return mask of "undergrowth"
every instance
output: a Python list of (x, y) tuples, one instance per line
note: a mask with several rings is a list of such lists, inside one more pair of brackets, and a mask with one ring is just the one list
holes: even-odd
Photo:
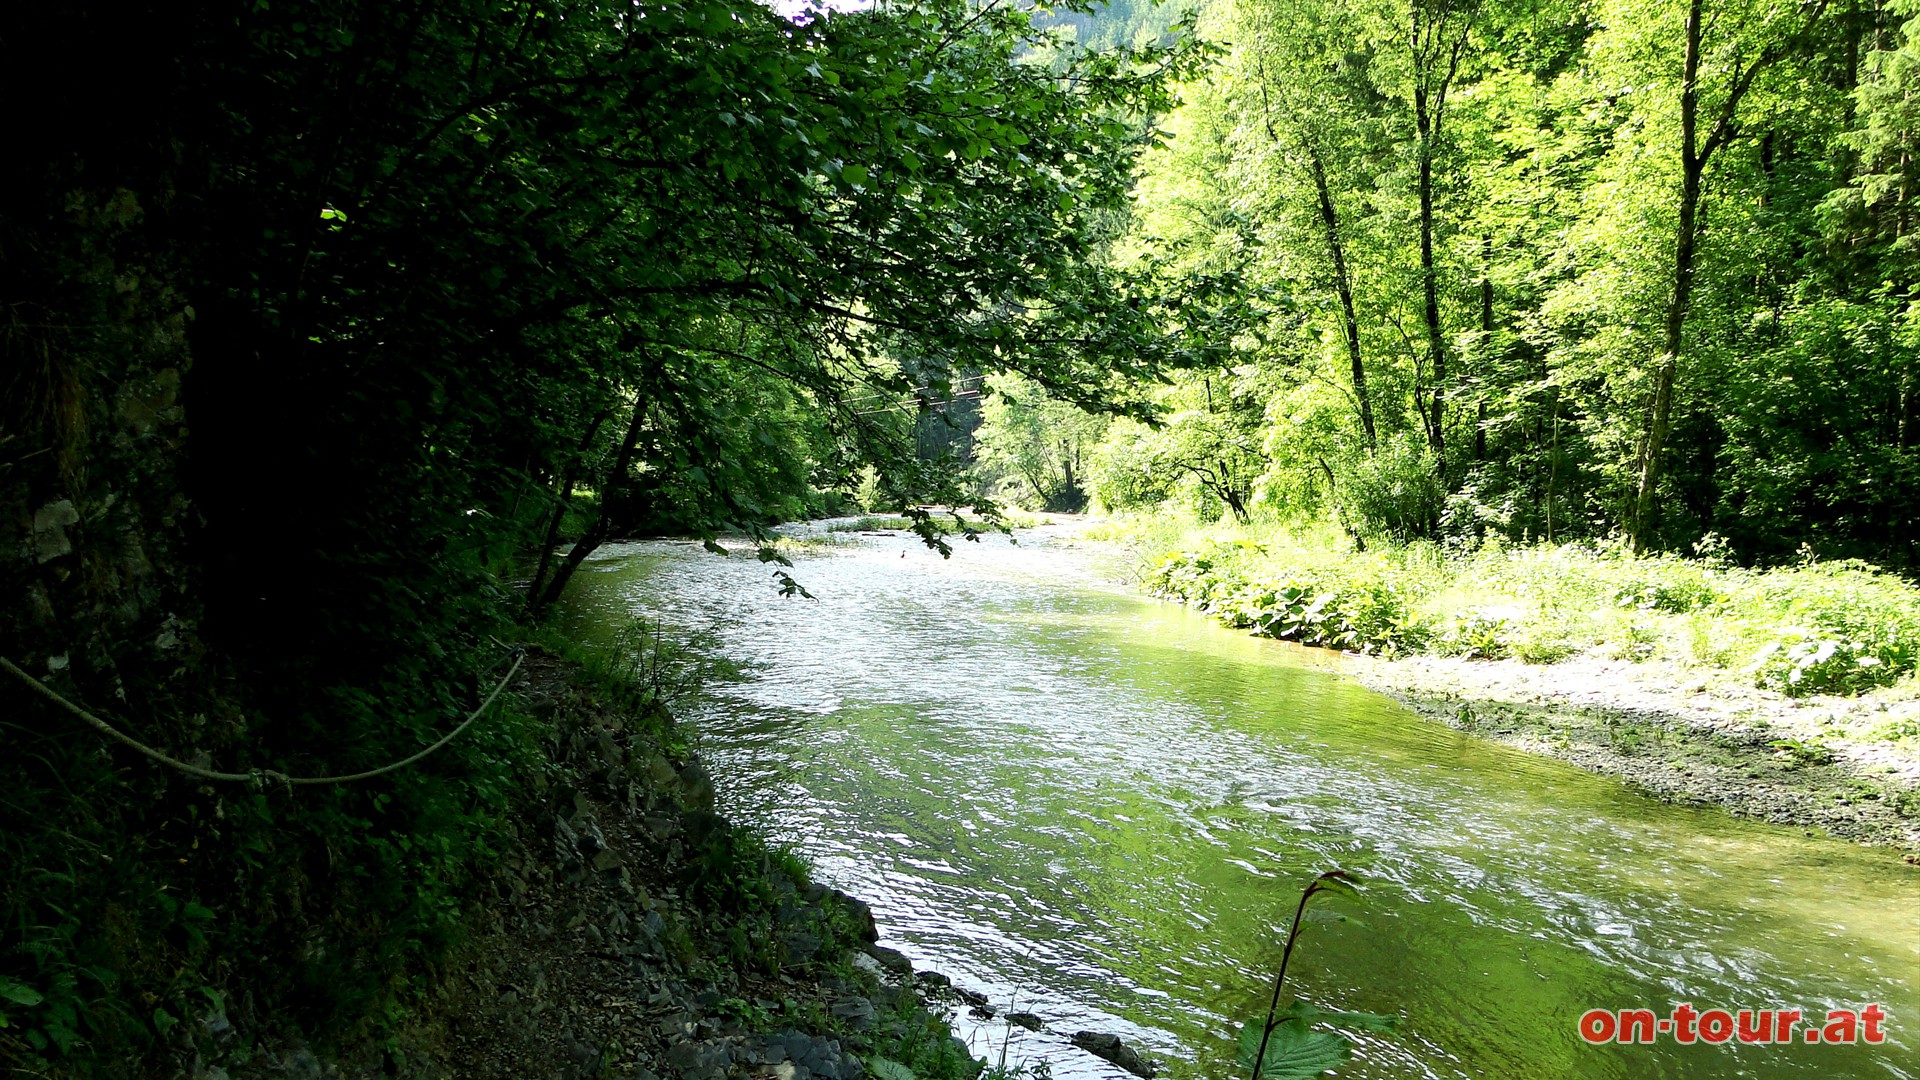
[[(712, 1014), (762, 1033), (796, 1027), (834, 1035), (860, 1051), (872, 1074), (898, 1080), (974, 1080), (982, 1066), (952, 1034), (949, 1024), (910, 995), (882, 993), (874, 975), (850, 961), (873, 933), (870, 912), (814, 882), (812, 867), (795, 851), (703, 808), (697, 795), (679, 816), (686, 855), (674, 871), (673, 889), (687, 900), (688, 926), (674, 919), (670, 953), (694, 976), (731, 989), (712, 1008)], [(658, 624), (637, 619), (599, 646), (581, 644), (550, 628), (536, 633), (537, 643), (569, 661), (576, 683), (602, 712), (607, 707), (631, 721), (637, 745), (648, 744), (643, 754), (685, 758), (690, 739), (673, 717), (673, 707), (713, 680), (733, 677), (737, 671), (718, 656), (713, 629), (685, 634), (664, 631)], [(826, 999), (806, 991), (814, 978), (826, 985), (869, 995), (881, 1008), (868, 1026), (855, 1027), (826, 1008)]]
[(1334, 537), (1297, 532), (1275, 525), (1205, 527), (1150, 517), (1109, 526), (1104, 535), (1131, 545), (1147, 591), (1184, 602), (1257, 634), (1345, 650), (1388, 655), (1424, 654), (1551, 663), (1585, 654), (1644, 661), (1658, 659), (1708, 672), (1726, 673), (1788, 695), (1854, 695), (1885, 688), (1913, 694), (1920, 660), (1920, 586), (1854, 559), (1754, 569), (1733, 565), (1710, 540), (1691, 556), (1635, 557), (1619, 545), (1485, 546), (1474, 552), (1449, 552), (1426, 542), (1356, 553)]
[[(0, 1073), (78, 1078), (172, 1073), (197, 1057), (246, 1055), (245, 1043), (295, 1031), (318, 1047), (389, 1043), (432, 988), (432, 973), (461, 941), (537, 791), (559, 776), (547, 724), (511, 693), (437, 755), (388, 776), (342, 786), (293, 787), (200, 782), (119, 751), (7, 684), (0, 691), (0, 719), (14, 761), (0, 800)], [(509, 662), (499, 648), (438, 645), (393, 660), (385, 684), (326, 688), (308, 696), (297, 724), (264, 708), (261, 718), (291, 729), (282, 756), (259, 763), (299, 774), (343, 772), (396, 760), (432, 741), (492, 687)], [(666, 710), (724, 668), (700, 645), (635, 622), (601, 650), (582, 648), (551, 629), (534, 630), (535, 643), (572, 659), (580, 686), (673, 756), (687, 748)], [(96, 706), (133, 731), (153, 730), (127, 709)], [(230, 751), (207, 757), (218, 768), (253, 765)], [(784, 855), (762, 851), (753, 857), (760, 868), (783, 865)]]
[[(380, 1041), (427, 991), (427, 972), (449, 952), (499, 858), (517, 798), (544, 764), (533, 719), (514, 708), (509, 696), (436, 756), (387, 777), (329, 788), (201, 782), (111, 748), (67, 719), (11, 712), (6, 735), (16, 756), (0, 804), (0, 1063), (14, 1074), (75, 1078), (168, 1073), (215, 1049), (227, 1055), (280, 1026), (328, 1040)], [(506, 669), (497, 649), (446, 660), (455, 678), (430, 678), (390, 692), (332, 690), (314, 696), (302, 734), (324, 720), (336, 734), (329, 747), (286, 740), (284, 755), (262, 763), (298, 774), (345, 771), (396, 760), (445, 731)], [(96, 704), (121, 725), (144, 730), (127, 711)], [(251, 764), (222, 755), (206, 763), (227, 769)]]

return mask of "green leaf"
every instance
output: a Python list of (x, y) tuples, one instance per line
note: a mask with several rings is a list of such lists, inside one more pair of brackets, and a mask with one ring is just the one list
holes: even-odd
[(779, 594), (783, 597), (797, 596), (804, 599), (814, 599), (813, 595), (804, 588), (799, 582), (783, 571), (776, 571), (773, 576), (780, 585)]
[(18, 1005), (30, 1007), (40, 1004), (45, 998), (42, 994), (28, 986), (11, 980), (0, 978), (0, 998)]
[(1333, 870), (1320, 875), (1314, 883), (1320, 890), (1335, 892), (1351, 896), (1357, 896), (1364, 880), (1355, 872), (1343, 870)]
[(1303, 921), (1310, 923), (1353, 923), (1360, 926), (1361, 922), (1346, 914), (1322, 908), (1309, 908), (1303, 915)]
[(1396, 1031), (1401, 1018), (1393, 1015), (1376, 1014), (1322, 1009), (1302, 999), (1296, 998), (1286, 1009), (1276, 1015), (1276, 1019), (1297, 1020), (1308, 1025), (1322, 1023), (1383, 1033)]
[[(1346, 1063), (1351, 1055), (1351, 1042), (1336, 1033), (1311, 1031), (1301, 1020), (1289, 1020), (1278, 1024), (1267, 1038), (1265, 1052), (1260, 1062), (1259, 1075), (1267, 1080), (1308, 1080)], [(1249, 1023), (1242, 1028), (1239, 1041), (1240, 1062), (1243, 1067), (1253, 1068), (1261, 1047), (1262, 1029), (1259, 1023)]]
[(873, 1057), (866, 1060), (866, 1069), (879, 1080), (917, 1080), (916, 1075), (908, 1067), (885, 1058)]

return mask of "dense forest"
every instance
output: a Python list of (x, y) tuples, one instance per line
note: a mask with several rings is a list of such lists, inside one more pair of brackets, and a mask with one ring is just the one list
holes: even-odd
[(1360, 537), (1543, 540), (1628, 536), (1637, 550), (1687, 550), (1710, 533), (1747, 561), (1773, 562), (1803, 551), (1913, 565), (1917, 493), (1912, 216), (1912, 9), (1896, 4), (1277, 3), (1219, 0), (1204, 6), (1196, 31), (1218, 59), (1187, 84), (1147, 165), (1116, 260), (1147, 256), (1243, 278), (1262, 313), (1222, 365), (1190, 370), (1143, 393), (1161, 417), (1038, 447), (988, 430), (985, 443), (1042, 454), (1051, 467), (1037, 492), (1004, 450), (983, 455), (1028, 500), (1063, 505), (1089, 495), (1111, 509), (1177, 500), (1209, 512), (1336, 515)]
[[(0, 19), (0, 69), (18, 109), (0, 176), (0, 510), (12, 538), (0, 554), (0, 719), (9, 751), (0, 770), (0, 1062), (39, 1073), (163, 1073), (192, 1051), (178, 1020), (216, 999), (317, 1029), (394, 1014), (444, 951), (498, 854), (491, 841), (531, 775), (532, 727), (488, 726), (390, 783), (275, 792), (259, 778), (370, 769), (426, 746), (494, 684), (509, 641), (553, 604), (582, 560), (609, 538), (668, 533), (765, 541), (773, 523), (851, 508), (908, 508), (930, 544), (946, 543), (925, 505), (1144, 508), (1333, 521), (1356, 541), (1624, 538), (1642, 552), (1710, 546), (1756, 564), (1809, 552), (1910, 568), (1920, 559), (1920, 330), (1908, 312), (1920, 275), (1913, 228), (1917, 24), (1910, 3), (1215, 0), (1190, 18), (1169, 8), (928, 0), (782, 15), (751, 0), (279, 1), (22, 7)], [(184, 761), (255, 776), (253, 786), (203, 783), (87, 732), (29, 678)], [(805, 591), (764, 542), (769, 588)], [(55, 80), (36, 75), (46, 56), (73, 58)]]
[(1151, 0), (1110, 0), (1094, 3), (1085, 10), (1034, 5), (1032, 17), (1034, 26), (1056, 40), (1064, 39), (1082, 48), (1101, 50), (1167, 41), (1173, 33), (1174, 25), (1190, 14), (1191, 5), (1183, 6)]

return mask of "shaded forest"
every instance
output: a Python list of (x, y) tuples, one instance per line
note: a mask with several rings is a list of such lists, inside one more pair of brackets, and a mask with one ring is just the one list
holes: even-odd
[[(1069, 4), (1049, 13), (955, 0), (783, 15), (749, 0), (41, 4), (0, 18), (0, 75), (18, 109), (0, 175), (0, 519), (0, 654), (24, 676), (0, 678), (0, 1061), (40, 1074), (161, 1075), (195, 1053), (182, 1020), (211, 999), (306, 1030), (384, 1031), (421, 993), (491, 875), (511, 807), (540, 783), (538, 722), (489, 724), (396, 779), (287, 794), (264, 777), (365, 770), (415, 754), (474, 706), (598, 544), (650, 533), (758, 540), (770, 590), (804, 591), (768, 541), (772, 524), (850, 508), (908, 508), (930, 545), (947, 543), (923, 506), (1180, 507), (1205, 518), (1333, 521), (1352, 542), (1622, 539), (1639, 552), (1707, 550), (1750, 563), (1854, 556), (1909, 571), (1920, 557), (1920, 327), (1911, 316), (1920, 263), (1913, 240), (1918, 10), (1902, 2), (1214, 0), (1189, 23), (1165, 7)], [(254, 775), (253, 785), (205, 783), (86, 731), (27, 678), (196, 767)]]
[[(771, 523), (837, 505), (862, 484), (892, 504), (964, 501), (955, 461), (916, 455), (911, 403), (950, 397), (959, 372), (1013, 370), (1088, 405), (1212, 350), (1233, 293), (1094, 258), (1126, 205), (1147, 119), (1165, 112), (1193, 49), (1150, 47), (1026, 64), (1027, 15), (951, 2), (787, 17), (747, 0), (649, 4), (308, 2), (39, 6), (0, 20), (0, 70), (21, 110), (0, 175), (0, 348), (4, 348), (0, 502), (11, 537), (0, 558), (0, 710), (8, 749), (0, 808), (0, 1055), (10, 1067), (86, 1075), (167, 1074), (194, 1056), (209, 1003), (252, 1027), (380, 1033), (405, 1016), (497, 870), (512, 811), (543, 784), (542, 726), (518, 713), (485, 724), (417, 766), (372, 782), (284, 790), (272, 777), (357, 773), (410, 757), (464, 717), (508, 669), (508, 651), (601, 540), (653, 531), (761, 537)], [(86, 729), (51, 693), (184, 765), (254, 780), (238, 784), (189, 774)], [(49, 82), (35, 58), (75, 58)]]

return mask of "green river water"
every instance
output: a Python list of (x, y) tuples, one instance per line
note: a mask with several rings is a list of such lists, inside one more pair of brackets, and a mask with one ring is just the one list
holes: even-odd
[[(1344, 1077), (1920, 1077), (1920, 873), (1889, 853), (1652, 800), (1615, 781), (1463, 735), (1339, 677), (1337, 658), (1247, 636), (1103, 578), (1088, 550), (1043, 530), (967, 545), (944, 561), (909, 536), (839, 535), (792, 571), (816, 600), (779, 598), (765, 564), (667, 540), (607, 547), (580, 570), (565, 614), (577, 636), (603, 641), (636, 616), (684, 630), (718, 627), (719, 649), (747, 671), (687, 708), (728, 813), (803, 851), (825, 880), (872, 903), (886, 943), (995, 1001), (1047, 1017), (1055, 1034), (1037, 1035), (985, 1021), (965, 1030), (978, 1054), (1013, 1063), (1049, 1058), (1056, 1078), (1126, 1076), (1065, 1043), (1074, 1030), (1112, 1032), (1172, 1063), (1172, 1074), (1228, 1077), (1235, 1025), (1260, 1014), (1299, 889), (1319, 870), (1346, 867), (1370, 882), (1363, 899), (1328, 901), (1347, 921), (1314, 921), (1296, 952), (1288, 985), (1320, 1006), (1403, 1015), (1398, 1035), (1366, 1038)], [(1683, 1001), (1700, 1009), (1886, 1007), (1883, 1045), (1586, 1045), (1575, 1021), (1589, 1007), (1669, 1009)]]

